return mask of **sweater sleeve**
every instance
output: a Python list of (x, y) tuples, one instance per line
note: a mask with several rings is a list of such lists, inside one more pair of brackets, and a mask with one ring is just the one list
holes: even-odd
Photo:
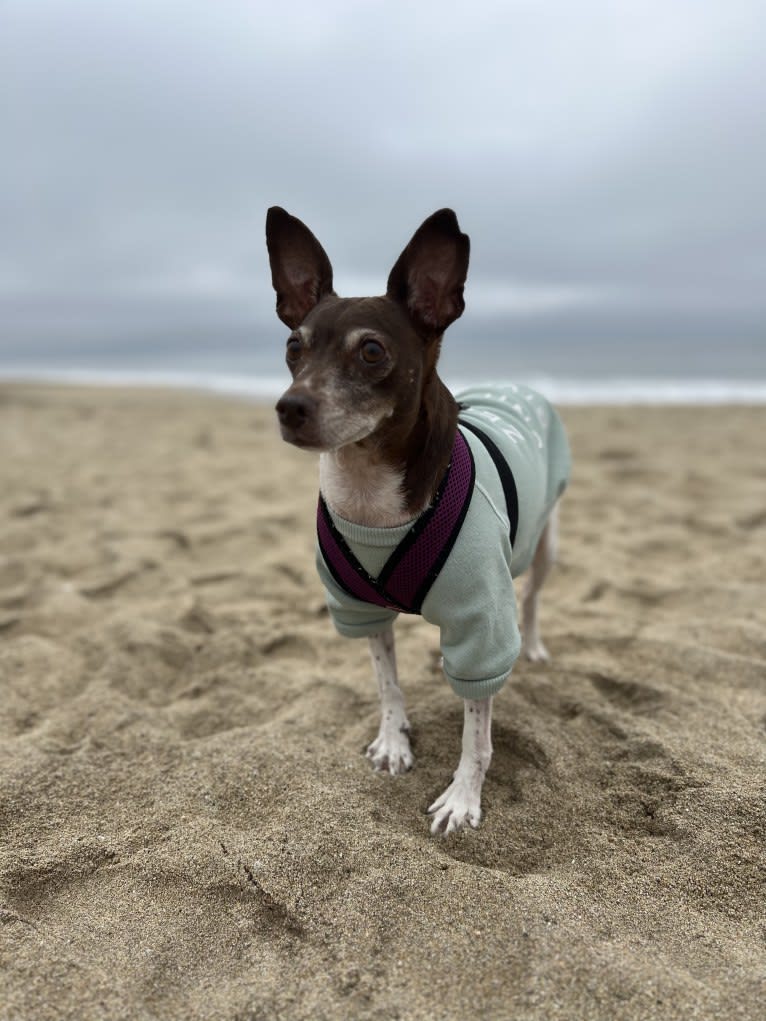
[(336, 629), (342, 636), (350, 638), (362, 638), (379, 633), (387, 629), (399, 615), (396, 611), (360, 601), (350, 596), (338, 585), (328, 569), (321, 552), (317, 548), (316, 561), (318, 573), (325, 589), (327, 606)]
[(495, 694), (501, 689), (519, 654), (521, 646), (515, 594), (510, 570), (511, 550), (506, 526), (484, 499), (483, 494), (476, 493), (474, 497), (485, 504), (480, 509), (480, 527), (462, 530), (448, 562), (423, 604), (423, 617), (440, 627), (441, 645), (445, 674), (453, 690), (462, 698), (480, 699)]

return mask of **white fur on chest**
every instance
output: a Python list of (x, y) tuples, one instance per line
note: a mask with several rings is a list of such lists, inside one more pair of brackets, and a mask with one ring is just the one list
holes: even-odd
[(413, 515), (407, 510), (404, 494), (404, 473), (387, 465), (370, 463), (368, 452), (343, 448), (339, 450), (321, 453), (319, 461), (320, 491), (330, 508), (346, 520), (369, 527), (393, 527), (406, 523)]

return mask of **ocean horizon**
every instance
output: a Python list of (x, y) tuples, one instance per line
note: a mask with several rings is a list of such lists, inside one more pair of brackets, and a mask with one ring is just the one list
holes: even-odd
[[(658, 335), (641, 341), (613, 340), (607, 336), (559, 338), (536, 337), (519, 331), (507, 336), (496, 329), (477, 330), (475, 325), (446, 337), (439, 364), (440, 374), (452, 391), (498, 379), (530, 385), (558, 404), (689, 404), (766, 403), (766, 344), (758, 338), (732, 336), (723, 341), (710, 337), (693, 338), (678, 335), (669, 341)], [(109, 335), (98, 337), (83, 330), (79, 340), (66, 335), (43, 342), (18, 341), (0, 345), (0, 380), (119, 386), (169, 387), (225, 393), (255, 400), (273, 400), (288, 387), (290, 376), (283, 360), (285, 329), (277, 324), (271, 328), (211, 331), (206, 328), (165, 333), (151, 328), (124, 336)]]
[[(599, 378), (577, 378), (540, 374), (514, 376), (512, 381), (530, 386), (543, 394), (554, 403), (565, 405), (651, 404), (706, 405), (766, 403), (766, 380), (624, 376)], [(289, 385), (289, 377), (286, 371), (281, 375), (241, 372), (235, 373), (157, 369), (100, 368), (17, 366), (4, 367), (0, 364), (0, 383), (30, 383), (118, 387), (139, 387), (196, 390), (247, 398), (257, 401), (276, 399)], [(475, 376), (443, 374), (444, 381), (454, 394), (463, 388), (488, 383), (491, 377), (486, 373)]]

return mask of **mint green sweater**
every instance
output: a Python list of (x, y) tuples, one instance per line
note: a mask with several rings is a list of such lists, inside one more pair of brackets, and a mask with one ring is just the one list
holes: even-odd
[[(455, 545), (422, 605), (422, 617), (439, 627), (445, 675), (459, 697), (476, 699), (495, 694), (501, 688), (519, 654), (521, 643), (512, 579), (527, 570), (549, 514), (568, 482), (570, 470), (569, 448), (563, 426), (555, 410), (542, 395), (520, 384), (478, 386), (455, 395), (464, 408), (459, 417), (475, 424), (497, 444), (514, 474), (519, 502), (519, 520), (515, 543), (511, 549), (506, 505), (498, 473), (482, 442), (467, 429), (462, 431), (475, 460), (476, 480), (469, 508)], [(381, 632), (397, 618), (396, 611), (355, 600), (337, 585), (317, 549), (317, 568), (326, 590), (328, 606), (337, 631), (347, 637), (364, 637)], [(369, 528), (345, 520), (331, 511), (333, 521), (367, 572), (375, 578), (411, 526), (412, 522), (393, 528)]]

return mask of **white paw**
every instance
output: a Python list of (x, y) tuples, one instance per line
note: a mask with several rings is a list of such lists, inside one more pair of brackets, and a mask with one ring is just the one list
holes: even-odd
[(399, 729), (390, 728), (382, 728), (376, 739), (367, 748), (366, 755), (372, 762), (375, 770), (387, 772), (392, 775), (398, 775), (406, 772), (414, 765), (414, 759), (410, 746), (407, 728), (403, 726)]
[(467, 824), (474, 828), (478, 827), (481, 817), (481, 783), (457, 775), (445, 792), (428, 808), (428, 813), (432, 815), (431, 833), (435, 835), (441, 832), (445, 835), (457, 831)]
[(550, 656), (544, 644), (538, 637), (533, 637), (529, 642), (524, 641), (522, 647), (523, 655), (529, 660), (533, 662), (546, 662), (550, 660)]

